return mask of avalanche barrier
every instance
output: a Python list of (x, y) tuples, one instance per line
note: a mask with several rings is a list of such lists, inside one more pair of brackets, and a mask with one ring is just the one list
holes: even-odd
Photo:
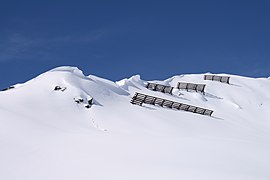
[(173, 88), (174, 87), (162, 85), (161, 84), (149, 83), (149, 81), (145, 87), (148, 89), (149, 89), (153, 91), (158, 91), (164, 93), (172, 94)]
[(205, 86), (207, 85), (203, 84), (198, 84), (188, 83), (182, 82), (178, 82), (177, 87), (179, 89), (184, 89), (188, 91), (190, 90), (194, 90), (194, 91), (203, 93), (204, 95)]
[(16, 88), (14, 86), (10, 86), (10, 87), (0, 90), (3, 91), (7, 91), (8, 90)]
[(162, 107), (168, 107), (166, 108), (181, 110), (199, 114), (211, 116), (213, 112), (212, 110), (207, 109), (194, 106), (186, 104), (176, 102), (160, 98), (143, 94), (139, 93), (136, 92), (134, 96), (132, 98), (131, 103), (133, 104), (142, 106), (143, 103), (148, 104), (154, 105), (158, 105)]
[(220, 82), (229, 84), (230, 77), (226, 76), (222, 76), (212, 75), (204, 75), (204, 80), (205, 80), (219, 81)]

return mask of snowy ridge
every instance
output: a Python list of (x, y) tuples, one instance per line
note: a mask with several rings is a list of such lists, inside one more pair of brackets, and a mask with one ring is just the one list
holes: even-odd
[[(53, 179), (105, 179), (180, 179), (201, 180), (205, 179), (266, 180), (270, 179), (270, 110), (270, 83), (269, 78), (250, 78), (225, 74), (218, 74), (231, 77), (229, 84), (203, 80), (203, 74), (180, 75), (175, 76), (163, 81), (159, 80), (147, 81), (169, 86), (176, 87), (178, 82), (188, 82), (202, 84), (206, 84), (205, 94), (174, 89), (172, 95), (150, 90), (144, 87), (148, 83), (138, 75), (117, 82), (113, 82), (93, 75), (85, 76), (83, 72), (75, 67), (59, 67), (42, 74), (26, 83), (15, 85), (13, 89), (0, 92), (0, 179), (6, 180)], [(129, 102), (136, 91), (153, 96), (214, 110), (213, 117), (204, 116), (183, 111), (178, 111), (151, 105), (136, 106)], [(94, 98), (90, 108), (85, 108), (90, 98)], [(55, 86), (63, 87), (63, 90), (54, 91)], [(75, 99), (82, 99), (78, 104)]]

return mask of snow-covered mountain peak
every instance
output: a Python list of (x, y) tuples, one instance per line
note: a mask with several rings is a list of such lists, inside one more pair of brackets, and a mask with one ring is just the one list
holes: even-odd
[[(86, 76), (78, 68), (65, 66), (48, 71), (25, 83), (16, 85), (12, 88), (0, 92), (0, 140), (1, 144), (0, 153), (0, 179), (121, 179), (188, 179), (192, 180), (203, 179), (243, 179), (248, 180), (269, 179), (270, 158), (269, 154), (270, 146), (270, 85), (269, 78), (249, 78), (226, 74), (217, 74), (221, 76), (230, 76), (230, 84), (204, 79), (204, 74), (177, 75), (165, 80), (144, 80), (138, 75), (115, 82), (92, 75)], [(207, 116), (196, 113), (144, 103), (140, 106), (131, 104), (130, 101), (136, 92), (170, 101), (213, 110), (212, 116)], [(177, 88), (179, 82), (205, 85), (204, 93)], [(173, 87), (172, 94), (163, 93), (156, 89), (147, 88), (148, 82)]]

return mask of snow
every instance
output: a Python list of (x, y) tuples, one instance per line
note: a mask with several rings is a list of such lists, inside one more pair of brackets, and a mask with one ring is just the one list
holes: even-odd
[[(162, 180), (166, 179), (205, 180), (270, 180), (270, 110), (270, 83), (269, 78), (250, 78), (225, 74), (218, 74), (231, 77), (230, 84), (203, 80), (203, 74), (178, 75), (166, 80), (158, 80), (148, 81), (176, 87), (177, 82), (189, 82), (201, 84), (206, 84), (205, 95), (198, 93), (174, 89), (173, 96), (149, 90), (144, 87), (147, 82), (141, 79), (138, 75), (115, 82), (92, 75), (86, 77), (79, 68), (66, 66), (53, 69), (25, 83), (16, 85), (14, 89), (0, 92), (0, 180), (7, 180), (57, 180), (61, 179), (70, 180), (78, 179), (83, 180), (95, 179), (100, 180), (127, 180), (149, 179)], [(137, 106), (130, 103), (131, 97), (137, 92), (214, 110), (212, 117), (149, 105)], [(89, 109), (85, 108), (87, 101), (94, 97), (94, 103)], [(55, 86), (67, 88), (63, 91), (54, 91)], [(76, 103), (73, 98), (82, 99), (83, 103)]]

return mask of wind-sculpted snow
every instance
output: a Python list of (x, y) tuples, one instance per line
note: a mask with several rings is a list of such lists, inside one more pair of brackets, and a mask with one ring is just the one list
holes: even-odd
[[(143, 80), (137, 75), (115, 82), (92, 75), (86, 76), (79, 68), (66, 66), (53, 69), (25, 83), (15, 85), (13, 89), (0, 92), (0, 180), (28, 180), (33, 179), (46, 180), (73, 179), (86, 180), (114, 180), (163, 179), (177, 180), (181, 179), (190, 180), (270, 180), (270, 110), (270, 83), (269, 78), (250, 78), (224, 74), (218, 74), (224, 76), (230, 76), (230, 84), (203, 80), (204, 74), (180, 75), (174, 76), (166, 80)], [(214, 111), (212, 117), (145, 104), (141, 106), (132, 105), (130, 101), (135, 92), (209, 109)], [(189, 91), (174, 89), (172, 95), (144, 88), (148, 81), (168, 86), (176, 87), (178, 82), (187, 82), (201, 84), (206, 84), (205, 94)]]

